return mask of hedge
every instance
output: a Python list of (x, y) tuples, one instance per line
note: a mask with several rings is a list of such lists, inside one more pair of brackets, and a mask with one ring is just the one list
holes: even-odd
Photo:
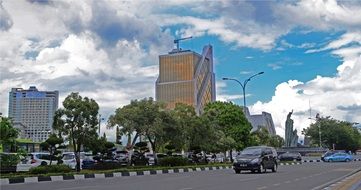
[(57, 165), (49, 165), (41, 166), (30, 168), (29, 173), (34, 174), (39, 174), (56, 173), (68, 173), (72, 171), (72, 170), (69, 166), (61, 164)]
[(189, 165), (188, 159), (187, 158), (179, 157), (166, 157), (159, 159), (159, 163), (157, 163), (161, 166), (182, 166)]

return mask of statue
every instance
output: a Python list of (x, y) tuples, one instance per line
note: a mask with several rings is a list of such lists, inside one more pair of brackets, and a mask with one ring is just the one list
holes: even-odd
[(297, 130), (293, 130), (293, 119), (292, 121), (291, 116), (293, 113), (293, 109), (292, 111), (288, 113), (287, 118), (285, 125), (285, 146), (288, 147), (296, 147), (298, 142), (298, 139)]

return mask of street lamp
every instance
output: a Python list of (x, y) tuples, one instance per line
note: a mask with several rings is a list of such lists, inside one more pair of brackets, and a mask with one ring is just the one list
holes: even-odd
[(225, 77), (221, 79), (224, 80), (232, 80), (237, 82), (242, 87), (243, 95), (243, 102), (244, 112), (246, 115), (246, 100), (245, 91), (247, 83), (254, 77), (258, 75), (264, 74), (264, 72), (260, 72), (256, 74), (255, 74), (248, 78), (249, 79), (244, 80), (243, 85), (239, 80), (232, 78), (227, 78)]
[[(319, 147), (323, 148), (322, 147), (322, 146), (321, 131), (321, 124), (319, 121), (318, 125), (319, 131)], [(320, 120), (320, 115), (318, 112), (316, 115), (316, 118), (311, 118), (311, 117), (307, 119), (313, 120), (317, 121), (316, 122)]]
[(99, 120), (98, 124), (99, 138), (101, 136), (100, 131), (101, 121), (105, 120), (105, 118), (103, 118), (102, 119), (101, 114), (99, 114)]

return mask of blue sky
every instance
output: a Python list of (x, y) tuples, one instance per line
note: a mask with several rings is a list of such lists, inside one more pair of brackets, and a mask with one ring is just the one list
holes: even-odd
[[(256, 73), (264, 70), (264, 74), (253, 79), (247, 86), (247, 103), (252, 113), (257, 114), (266, 111), (272, 114), (277, 133), (283, 137), (286, 114), (294, 109), (293, 120), (299, 132), (311, 123), (308, 119), (310, 104), (312, 117), (318, 113), (338, 119), (361, 123), (361, 3), (357, 1), (337, 1), (333, 0), (317, 1), (197, 1), (190, 0), (164, 1), (40, 1), (36, 0), (25, 1), (0, 0), (0, 83), (0, 112), (7, 116), (8, 93), (13, 86), (27, 88), (31, 85), (35, 85), (41, 90), (60, 90), (60, 106), (63, 99), (71, 92), (76, 92), (94, 99), (99, 103), (101, 115), (108, 117), (117, 108), (128, 104), (130, 100), (154, 96), (154, 83), (158, 75), (158, 55), (168, 53), (174, 46), (173, 42), (175, 38), (193, 36), (191, 40), (181, 42), (181, 48), (201, 52), (203, 45), (213, 44), (216, 76), (217, 99), (221, 101), (231, 101), (242, 105), (242, 93), (238, 84), (231, 81), (222, 81), (221, 77), (231, 77), (243, 80)], [(104, 122), (101, 129), (111, 136), (112, 131), (106, 131)]]

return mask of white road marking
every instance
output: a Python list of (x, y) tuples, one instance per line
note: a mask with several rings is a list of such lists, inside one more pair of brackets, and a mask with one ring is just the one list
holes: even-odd
[(256, 189), (260, 190), (268, 188), (266, 187), (268, 186), (263, 186)]

